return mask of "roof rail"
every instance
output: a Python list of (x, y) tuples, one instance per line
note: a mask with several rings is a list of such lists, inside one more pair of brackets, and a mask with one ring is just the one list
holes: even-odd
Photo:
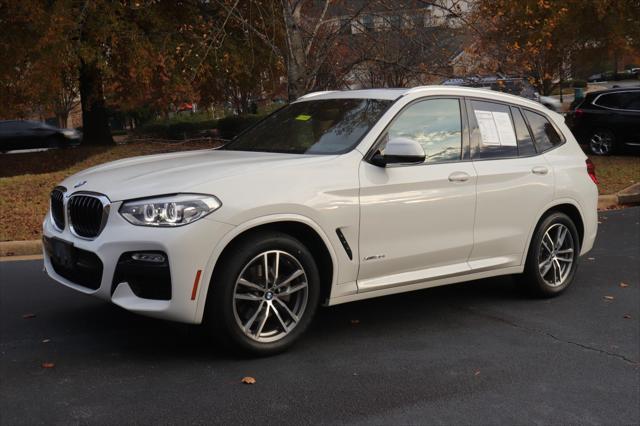
[(416, 86), (409, 89), (405, 92), (405, 95), (420, 91), (424, 89), (431, 88), (438, 85), (424, 85), (422, 86)]
[(330, 93), (339, 92), (339, 91), (334, 90), (332, 91), (318, 91), (309, 93), (302, 96), (297, 99), (298, 100), (306, 99), (317, 96)]

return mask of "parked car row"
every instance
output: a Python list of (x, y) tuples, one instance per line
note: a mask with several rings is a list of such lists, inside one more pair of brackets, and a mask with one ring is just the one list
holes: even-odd
[(0, 152), (5, 152), (15, 150), (19, 150), (41, 148), (62, 148), (79, 145), (83, 137), (81, 132), (75, 129), (63, 129), (52, 126), (42, 122), (25, 120), (9, 120), (7, 121), (0, 121)]
[(518, 77), (487, 76), (483, 77), (451, 78), (441, 82), (446, 86), (458, 86), (488, 89), (515, 95), (530, 99), (540, 103), (552, 111), (559, 112), (561, 109), (560, 101), (555, 98), (547, 96), (542, 96), (537, 92), (535, 88), (526, 78)]
[(599, 73), (594, 74), (588, 77), (587, 81), (590, 82), (613, 81), (632, 79), (639, 78), (640, 74), (640, 68), (632, 68), (621, 72), (616, 72), (610, 71)]
[(620, 88), (590, 92), (576, 106), (566, 117), (566, 122), (576, 138), (582, 144), (587, 145), (591, 153), (598, 155), (608, 155), (615, 153), (640, 149), (640, 87), (636, 88)]

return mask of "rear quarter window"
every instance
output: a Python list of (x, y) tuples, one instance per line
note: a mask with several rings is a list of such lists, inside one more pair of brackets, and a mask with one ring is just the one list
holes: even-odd
[(553, 148), (563, 143), (563, 139), (548, 119), (544, 115), (525, 109), (524, 114), (531, 130), (534, 140), (538, 152), (543, 152)]

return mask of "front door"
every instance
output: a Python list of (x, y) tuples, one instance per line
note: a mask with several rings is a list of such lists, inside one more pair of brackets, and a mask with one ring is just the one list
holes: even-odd
[(476, 175), (472, 162), (463, 160), (463, 123), (460, 100), (456, 98), (428, 98), (409, 105), (396, 117), (380, 139), (380, 150), (384, 151), (384, 141), (394, 137), (412, 138), (423, 146), (426, 156), (424, 164), (379, 167), (363, 161), (360, 167), (360, 265), (358, 277), (358, 291), (375, 290), (409, 284), (466, 272), (469, 268), (467, 261), (473, 246), (473, 230), (476, 195)]

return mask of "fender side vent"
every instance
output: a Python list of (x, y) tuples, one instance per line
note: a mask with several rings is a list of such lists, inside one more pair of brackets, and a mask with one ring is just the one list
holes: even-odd
[(336, 233), (344, 249), (350, 260), (354, 259), (353, 258), (352, 251), (347, 241), (342, 232), (339, 228), (336, 228)]

